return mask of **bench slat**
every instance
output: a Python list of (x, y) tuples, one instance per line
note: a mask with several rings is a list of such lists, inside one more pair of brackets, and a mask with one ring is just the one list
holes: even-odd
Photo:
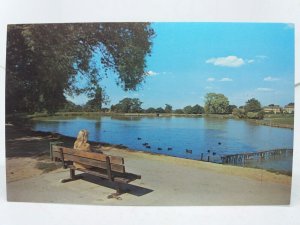
[[(137, 179), (141, 179), (141, 176), (139, 175), (134, 174), (130, 173), (126, 173), (122, 174), (123, 175), (117, 173), (113, 173), (113, 181), (121, 183), (129, 183)], [(78, 170), (82, 172), (97, 176), (108, 179), (108, 175), (103, 171), (96, 170), (82, 169), (80, 168), (76, 170)], [(118, 177), (118, 175), (121, 176), (123, 177)]]
[[(64, 161), (70, 161), (80, 163), (85, 165), (103, 169), (107, 169), (106, 161), (102, 161), (86, 158), (80, 157), (82, 156), (72, 155), (64, 153)], [(111, 164), (111, 170), (117, 172), (124, 173), (125, 171), (125, 165)], [(53, 158), (56, 158), (61, 159), (61, 156), (59, 152), (54, 151), (53, 154)]]
[(90, 174), (96, 176), (107, 179), (109, 178), (107, 174), (103, 173), (100, 173), (95, 171), (84, 169), (78, 168), (77, 170), (81, 171), (82, 172)]
[[(106, 157), (107, 155), (101, 153), (97, 153), (85, 151), (82, 151), (64, 147), (60, 146), (52, 146), (53, 152), (60, 152), (60, 149), (63, 149), (64, 154), (65, 153), (83, 157), (85, 158), (97, 160), (104, 161), (104, 162), (106, 161)], [(123, 165), (124, 164), (124, 160), (122, 157), (114, 156), (109, 156), (111, 164)]]

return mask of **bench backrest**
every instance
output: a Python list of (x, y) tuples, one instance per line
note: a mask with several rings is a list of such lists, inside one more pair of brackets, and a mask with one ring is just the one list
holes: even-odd
[(94, 167), (108, 170), (109, 168), (110, 166), (110, 170), (115, 172), (124, 173), (125, 173), (124, 159), (122, 157), (105, 155), (106, 154), (92, 152), (82, 151), (55, 145), (53, 145), (52, 148), (52, 155), (53, 159), (57, 159), (67, 162), (65, 161), (70, 161), (80, 163), (85, 165)]

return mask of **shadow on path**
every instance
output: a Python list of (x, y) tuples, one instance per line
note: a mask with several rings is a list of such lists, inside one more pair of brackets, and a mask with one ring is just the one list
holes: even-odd
[[(102, 186), (113, 189), (117, 188), (116, 187), (114, 183), (102, 178), (91, 175), (89, 174), (83, 173), (81, 174), (80, 175), (80, 179), (85, 181), (89, 182)], [(151, 189), (146, 188), (131, 184), (122, 184), (122, 189), (126, 191), (125, 192), (135, 196), (137, 196), (139, 197), (147, 194), (153, 192), (153, 190)]]

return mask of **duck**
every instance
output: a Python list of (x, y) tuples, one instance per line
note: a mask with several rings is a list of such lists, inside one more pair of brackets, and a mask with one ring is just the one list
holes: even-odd
[(216, 152), (213, 152), (213, 155), (216, 155)]
[(151, 148), (151, 146), (147, 145), (146, 148)]
[(168, 147), (168, 150), (172, 150), (173, 148), (172, 147)]
[(138, 137), (137, 140), (141, 140), (143, 138)]
[(223, 143), (219, 142), (218, 141), (218, 145), (221, 145)]
[(192, 151), (193, 150), (186, 149), (186, 153), (190, 153), (191, 155)]
[(209, 150), (206, 152), (210, 153), (210, 150)]
[(142, 145), (146, 146), (150, 144), (148, 143), (143, 143)]
[(157, 150), (162, 150), (162, 148), (158, 147)]

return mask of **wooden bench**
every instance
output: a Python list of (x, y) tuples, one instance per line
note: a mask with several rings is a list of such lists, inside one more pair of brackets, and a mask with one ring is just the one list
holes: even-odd
[[(56, 145), (52, 145), (50, 150), (51, 159), (54, 161), (61, 161), (64, 168), (70, 168), (70, 178), (61, 180), (65, 182), (76, 180), (82, 177), (79, 175), (75, 176), (75, 170), (79, 171), (106, 179), (115, 184), (116, 193), (108, 197), (115, 197), (125, 192), (124, 191), (121, 184), (127, 184), (137, 179), (141, 179), (141, 176), (136, 174), (128, 173), (125, 170), (124, 160), (122, 157), (106, 155), (101, 153), (89, 152), (77, 150), (61, 146)], [(73, 163), (75, 162), (83, 165), (88, 168), (76, 168)]]

